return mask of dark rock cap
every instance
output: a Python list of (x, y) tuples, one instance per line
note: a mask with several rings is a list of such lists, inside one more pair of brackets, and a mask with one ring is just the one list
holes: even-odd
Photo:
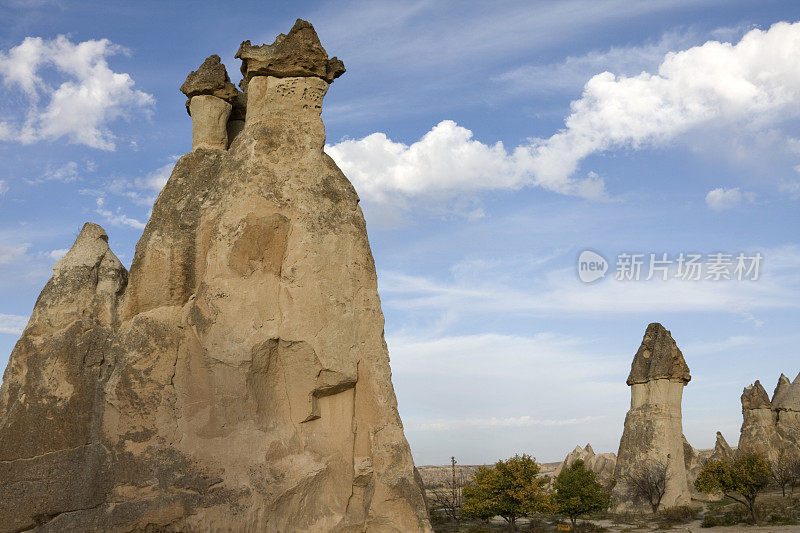
[(631, 371), (627, 380), (629, 386), (639, 383), (644, 383), (657, 379), (666, 379), (687, 383), (691, 380), (690, 371), (680, 350), (671, 336), (670, 332), (659, 323), (650, 323), (647, 328), (642, 343), (635, 356), (631, 366)]
[(241, 71), (244, 77), (243, 86), (254, 76), (295, 77), (319, 77), (330, 83), (346, 71), (343, 62), (335, 57), (329, 59), (312, 25), (298, 18), (288, 35), (280, 34), (271, 45), (253, 46), (249, 40), (242, 43), (235, 56), (242, 60)]
[[(232, 105), (241, 93), (231, 81), (224, 65), (218, 55), (214, 54), (205, 59), (205, 60), (197, 70), (190, 72), (180, 89), (190, 100), (193, 96), (204, 95), (211, 95), (223, 99)], [(187, 101), (187, 112), (188, 110), (188, 99)]]
[(747, 410), (760, 409), (771, 409), (771, 403), (768, 395), (758, 379), (752, 385), (745, 387), (741, 396), (742, 408)]

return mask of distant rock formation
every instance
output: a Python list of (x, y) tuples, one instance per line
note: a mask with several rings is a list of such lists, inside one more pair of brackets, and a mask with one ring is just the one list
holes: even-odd
[[(299, 20), (291, 32), (266, 48), (243, 46), (244, 94), (235, 89), (217, 56), (211, 56), (183, 84), (193, 123), (193, 151), (179, 159), (136, 248), (130, 275), (110, 250), (101, 227), (87, 223), (67, 255), (57, 263), (11, 356), (0, 392), (0, 531), (430, 531), (422, 490), (402, 428), (391, 380), (375, 268), (356, 191), (324, 150), (325, 130), (319, 114), (329, 82), (345, 70), (338, 59), (329, 60), (311, 25)], [(244, 119), (243, 129), (230, 123)]]
[(683, 388), (691, 379), (690, 372), (681, 352), (669, 332), (661, 324), (653, 323), (647, 327), (642, 343), (633, 360), (627, 383), (631, 388), (631, 407), (626, 417), (615, 468), (614, 477), (617, 481), (613, 493), (620, 509), (630, 509), (633, 505), (627, 499), (624, 479), (643, 465), (656, 461), (666, 463), (668, 476), (667, 489), (662, 502), (663, 507), (687, 504), (691, 497), (689, 470), (700, 467), (695, 464), (696, 454), (683, 435), (682, 428), (681, 405)]
[(745, 387), (741, 397), (743, 420), (738, 449), (745, 453), (760, 453), (774, 462), (785, 452), (800, 455), (800, 373), (792, 383), (784, 374), (780, 375), (771, 400), (760, 382), (756, 380), (753, 385)]
[(729, 445), (720, 431), (716, 432), (716, 439), (715, 446), (709, 460), (713, 460), (717, 461), (721, 460), (728, 461), (733, 459), (736, 453)]
[(584, 449), (579, 445), (574, 448), (556, 468), (552, 475), (551, 482), (565, 469), (570, 467), (577, 460), (582, 460), (586, 468), (596, 473), (598, 481), (608, 488), (611, 484), (616, 464), (617, 458), (614, 453), (606, 453), (596, 454), (588, 442)]

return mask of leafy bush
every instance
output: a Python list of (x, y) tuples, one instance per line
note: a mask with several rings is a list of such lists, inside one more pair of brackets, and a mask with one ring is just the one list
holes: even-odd
[(683, 505), (683, 506), (679, 506), (663, 508), (659, 513), (658, 520), (662, 525), (674, 525), (685, 524), (695, 520), (699, 516), (700, 508)]

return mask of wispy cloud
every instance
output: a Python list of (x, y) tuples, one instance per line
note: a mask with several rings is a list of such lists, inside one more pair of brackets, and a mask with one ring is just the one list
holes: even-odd
[(30, 244), (8, 245), (0, 243), (0, 264), (8, 264), (13, 263), (23, 258), (30, 247)]
[(721, 187), (712, 190), (708, 192), (705, 198), (706, 203), (711, 210), (720, 211), (731, 209), (745, 201), (753, 202), (756, 196), (750, 192), (743, 192), (737, 187), (728, 189)]
[(28, 320), (27, 316), (4, 314), (0, 314), (0, 334), (4, 334), (17, 335), (21, 334)]
[(477, 429), (484, 429), (518, 427), (556, 427), (577, 425), (604, 419), (604, 416), (587, 416), (579, 418), (551, 419), (542, 419), (524, 415), (526, 416), (499, 418), (495, 417), (485, 418), (469, 418), (450, 420), (438, 420), (426, 422), (412, 422), (407, 426), (413, 429), (424, 431), (445, 431), (468, 428)]
[(117, 207), (116, 211), (111, 211), (105, 207), (105, 199), (101, 197), (96, 199), (96, 207), (95, 212), (103, 217), (107, 223), (116, 226), (128, 226), (137, 229), (144, 229), (146, 224), (134, 218), (128, 216), (122, 212), (120, 207)]

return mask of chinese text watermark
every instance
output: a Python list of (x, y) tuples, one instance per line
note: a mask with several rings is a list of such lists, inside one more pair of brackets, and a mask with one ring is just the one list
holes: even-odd
[[(614, 279), (618, 281), (661, 280), (677, 279), (683, 281), (756, 281), (760, 277), (763, 258), (762, 253), (728, 253), (718, 252), (706, 254), (681, 252), (673, 255), (663, 253), (619, 253), (614, 264)], [(604, 277), (610, 268), (609, 262), (601, 255), (591, 250), (584, 250), (578, 257), (578, 276), (581, 281), (590, 283)]]

